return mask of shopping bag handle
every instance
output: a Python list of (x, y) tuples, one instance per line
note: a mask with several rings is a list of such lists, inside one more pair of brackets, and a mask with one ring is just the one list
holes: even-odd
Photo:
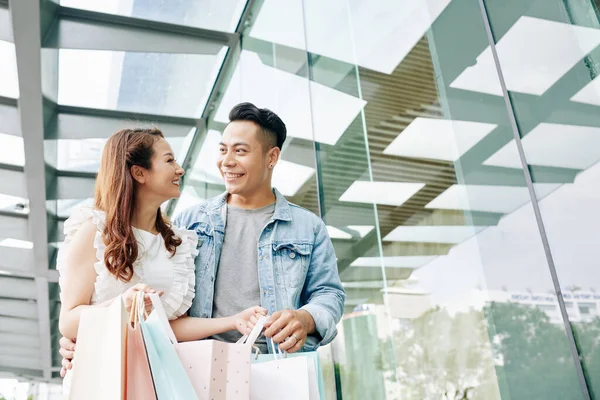
[(266, 316), (261, 316), (256, 323), (254, 327), (249, 335), (245, 335), (236, 342), (239, 344), (248, 344), (253, 347), (255, 343), (262, 331), (267, 318)]
[(172, 344), (177, 344), (178, 342), (173, 331), (171, 327), (164, 308), (160, 299), (159, 295), (155, 293), (150, 293), (149, 296), (151, 300), (154, 309), (155, 310), (151, 311), (156, 313), (159, 320), (163, 326), (168, 337)]
[(271, 350), (271, 352), (275, 360), (288, 357), (287, 356), (287, 352), (283, 351), (281, 351), (278, 344), (274, 344), (272, 338), (268, 340), (268, 344)]

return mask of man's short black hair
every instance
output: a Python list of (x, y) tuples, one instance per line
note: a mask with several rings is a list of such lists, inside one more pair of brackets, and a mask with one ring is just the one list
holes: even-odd
[(286, 126), (279, 116), (269, 109), (256, 107), (254, 104), (247, 102), (243, 102), (233, 107), (229, 114), (229, 118), (230, 122), (239, 121), (251, 121), (257, 124), (262, 130), (264, 134), (267, 149), (275, 147), (281, 149), (285, 141), (287, 133)]

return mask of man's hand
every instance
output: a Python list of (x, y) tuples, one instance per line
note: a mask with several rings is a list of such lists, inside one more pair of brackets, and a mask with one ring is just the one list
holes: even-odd
[(304, 310), (284, 310), (273, 313), (265, 323), (265, 336), (272, 339), (273, 342), (279, 345), (280, 350), (290, 353), (294, 353), (301, 349), (306, 341), (307, 335), (311, 334), (315, 332), (315, 323), (310, 313)]
[(72, 369), (72, 360), (74, 355), (75, 349), (75, 341), (72, 340), (65, 337), (62, 337), (59, 342), (60, 346), (59, 352), (63, 358), (62, 363), (62, 367), (60, 373), (60, 377), (64, 378), (68, 370)]

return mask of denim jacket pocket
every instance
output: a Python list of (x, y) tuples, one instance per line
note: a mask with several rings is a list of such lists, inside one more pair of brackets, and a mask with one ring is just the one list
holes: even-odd
[(313, 245), (306, 243), (281, 243), (273, 245), (274, 256), (277, 272), (276, 280), (279, 285), (283, 284), (287, 287), (292, 288), (298, 288), (304, 285), (312, 251)]
[(197, 223), (189, 228), (196, 232), (198, 239), (197, 248), (200, 252), (198, 256), (202, 259), (196, 261), (196, 268), (197, 280), (203, 278), (214, 256), (214, 248), (213, 244), (214, 240), (214, 232), (211, 226), (205, 223)]

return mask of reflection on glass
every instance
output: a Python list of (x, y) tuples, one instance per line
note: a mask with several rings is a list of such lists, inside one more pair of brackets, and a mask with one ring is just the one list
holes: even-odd
[[(390, 0), (382, 0), (375, 2), (367, 2), (340, 0), (322, 2), (315, 0), (288, 3), (275, 0), (265, 0), (260, 13), (250, 33), (251, 37), (299, 49), (305, 49), (313, 53), (387, 74), (391, 74), (449, 4), (451, 0), (431, 0), (410, 2)], [(307, 26), (305, 39), (303, 25), (303, 15)], [(348, 20), (352, 20), (352, 30), (349, 29)]]
[[(543, 166), (578, 169), (585, 169), (590, 167), (600, 160), (600, 127), (544, 123), (540, 123), (523, 137), (522, 141), (528, 164)], [(512, 168), (519, 168), (521, 164), (518, 152), (513, 140), (489, 158), (483, 164)]]
[(215, 55), (140, 53), (113, 51), (81, 50), (59, 49), (59, 77), (58, 100), (59, 104), (94, 108), (129, 111), (154, 114), (190, 117), (200, 117), (226, 52), (225, 48)]
[[(307, 49), (325, 57), (312, 57), (311, 74), (315, 81), (366, 101), (361, 118), (356, 118), (334, 144), (316, 146), (323, 214), (330, 228), (348, 301), (340, 338), (333, 348), (344, 398), (437, 399), (579, 398), (581, 392), (525, 177), (520, 165), (483, 164), (504, 146), (514, 152), (516, 146), (503, 99), (478, 93), (500, 94), (495, 66), (485, 49), (489, 46), (478, 1), (458, 0), (451, 2), (424, 1), (417, 4), (385, 5), (385, 16), (372, 25), (358, 23), (376, 12), (379, 5), (366, 5), (362, 17), (356, 12), (363, 3), (342, 1), (324, 6), (306, 0), (303, 7)], [(500, 39), (499, 50), (502, 63), (516, 68), (507, 84), (526, 93), (542, 94), (585, 54), (585, 47), (594, 46), (595, 32), (564, 29), (563, 24), (525, 17)], [(268, 31), (278, 23), (273, 16), (262, 27), (259, 20), (250, 35), (294, 47), (299, 40), (282, 28), (277, 38)], [(397, 38), (394, 46), (386, 46), (387, 63), (378, 58), (376, 37), (388, 37), (409, 27), (420, 33)], [(546, 359), (523, 362), (529, 370), (517, 365), (521, 345), (532, 359), (544, 346), (553, 346)], [(536, 183), (535, 191), (552, 197), (562, 186), (553, 179)], [(359, 238), (343, 228), (349, 225), (376, 225), (379, 229)], [(565, 34), (583, 38), (580, 47), (571, 45), (563, 54), (554, 49), (565, 47)], [(547, 368), (559, 370), (551, 389), (537, 387), (546, 379)], [(429, 11), (428, 18), (403, 25), (418, 8)], [(554, 57), (559, 59), (558, 68), (540, 72), (538, 66)], [(371, 38), (370, 51), (370, 66), (361, 53), (361, 44)], [(523, 388), (518, 374), (527, 375), (533, 384)], [(335, 25), (335, 34), (328, 36), (320, 33)], [(295, 22), (291, 15), (283, 19), (292, 27)], [(572, 147), (581, 146), (583, 141), (573, 140)], [(311, 91), (313, 104), (320, 95)], [(535, 338), (526, 330), (533, 325)], [(515, 334), (525, 339), (510, 340)]]
[(0, 40), (0, 60), (3, 60), (0, 63), (0, 96), (15, 98), (19, 98), (19, 89), (17, 71), (15, 48), (14, 44), (6, 41)]
[(61, 6), (77, 8), (104, 13), (130, 16), (138, 18), (183, 25), (195, 26), (200, 28), (234, 32), (247, 0), (212, 0), (196, 2), (182, 1), (156, 2), (144, 0), (60, 0)]
[[(494, 213), (509, 213), (522, 206), (527, 204), (530, 200), (528, 190), (523, 181), (523, 186), (472, 185), (453, 185), (424, 207), (431, 209), (443, 209), (480, 211)], [(535, 189), (540, 193), (547, 194), (557, 189), (560, 185), (554, 184), (544, 184), (540, 183), (535, 185)]]
[(389, 182), (355, 181), (344, 193), (339, 199), (339, 201), (346, 202), (368, 203), (379, 204), (385, 204), (395, 206), (400, 206), (426, 185), (422, 183)]
[[(600, 44), (600, 29), (587, 28), (523, 15), (498, 42), (496, 46), (500, 63), (508, 90), (535, 95), (542, 95), (588, 53)], [(488, 46), (478, 57), (476, 65), (467, 67), (450, 86), (455, 88), (501, 96), (502, 92), (496, 70), (491, 50)]]
[(456, 161), (487, 135), (496, 128), (495, 124), (466, 121), (457, 121), (417, 117), (402, 131), (402, 135), (398, 135), (384, 151), (385, 154), (407, 157), (425, 158), (450, 161)]
[[(307, 82), (304, 77), (264, 64), (258, 54), (248, 51), (242, 51), (239, 62), (229, 85), (237, 90), (227, 90), (215, 116), (215, 120), (224, 123), (228, 122), (228, 112), (235, 104), (252, 99), (253, 103), (260, 107), (268, 108), (274, 111), (285, 121), (289, 137), (313, 140), (332, 145), (337, 142), (364, 106), (365, 102), (356, 97), (314, 82)], [(313, 96), (309, 98), (309, 86)]]

